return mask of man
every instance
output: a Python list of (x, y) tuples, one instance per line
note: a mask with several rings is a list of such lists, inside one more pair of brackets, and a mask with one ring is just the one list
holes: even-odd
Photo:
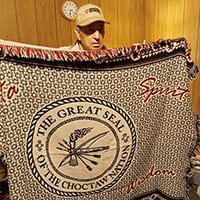
[(71, 46), (63, 47), (61, 47), (61, 50), (77, 51), (88, 50), (103, 49), (107, 48), (103, 45), (104, 34), (105, 36), (105, 30), (104, 25), (105, 23), (109, 24), (109, 23), (104, 17), (101, 9), (97, 6), (93, 4), (87, 4), (81, 7), (80, 7), (77, 13), (76, 26), (74, 30), (77, 38), (76, 42)]

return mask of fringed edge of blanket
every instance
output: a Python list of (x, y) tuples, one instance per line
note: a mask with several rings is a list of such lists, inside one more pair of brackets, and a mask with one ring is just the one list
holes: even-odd
[(177, 38), (175, 39), (160, 39), (154, 42), (147, 43), (143, 44), (134, 44), (130, 46), (111, 49), (86, 51), (65, 51), (58, 49), (40, 48), (28, 46), (14, 45), (12, 44), (0, 43), (0, 57), (6, 58), (7, 57), (13, 57), (31, 59), (39, 59), (47, 61), (62, 61), (75, 62), (94, 62), (98, 64), (114, 62), (126, 60), (138, 61), (145, 58), (149, 58), (157, 55), (161, 53), (170, 53), (178, 49), (185, 49), (185, 55), (188, 62), (192, 64), (192, 60), (190, 56), (190, 49), (187, 40), (184, 38)]

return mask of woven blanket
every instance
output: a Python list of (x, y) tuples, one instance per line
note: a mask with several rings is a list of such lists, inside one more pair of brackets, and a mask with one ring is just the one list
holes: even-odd
[(189, 91), (189, 83), (195, 71), (192, 60), (187, 52), (188, 46), (186, 39), (181, 38), (175, 39), (161, 39), (152, 43), (134, 45), (113, 49), (91, 51), (71, 52), (4, 43), (0, 45), (0, 85), (1, 92), (0, 113), (0, 148), (4, 154), (4, 159), (7, 164), (10, 199), (15, 200), (124, 200), (133, 200), (168, 199), (173, 200), (188, 199), (186, 179), (187, 171), (190, 165), (190, 156), (196, 142), (195, 116), (192, 112)]

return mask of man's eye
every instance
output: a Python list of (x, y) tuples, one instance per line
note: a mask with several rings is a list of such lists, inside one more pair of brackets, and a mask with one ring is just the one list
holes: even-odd
[(90, 34), (94, 33), (96, 31), (93, 29), (89, 29), (88, 32)]
[(97, 31), (101, 34), (103, 35), (104, 33), (104, 28), (89, 28), (85, 30), (81, 30), (84, 32), (88, 35), (90, 35)]
[(104, 34), (104, 29), (102, 27), (100, 30), (99, 28), (99, 32), (102, 34)]

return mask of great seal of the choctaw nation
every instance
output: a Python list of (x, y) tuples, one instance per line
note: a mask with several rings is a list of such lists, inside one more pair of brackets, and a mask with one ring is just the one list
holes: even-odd
[(40, 109), (33, 117), (27, 139), (27, 156), (31, 171), (34, 176), (42, 186), (51, 192), (61, 196), (76, 196), (92, 194), (102, 191), (114, 186), (128, 169), (133, 158), (136, 146), (136, 130), (132, 119), (122, 108), (108, 101), (90, 97), (72, 97), (59, 100), (51, 103)]

